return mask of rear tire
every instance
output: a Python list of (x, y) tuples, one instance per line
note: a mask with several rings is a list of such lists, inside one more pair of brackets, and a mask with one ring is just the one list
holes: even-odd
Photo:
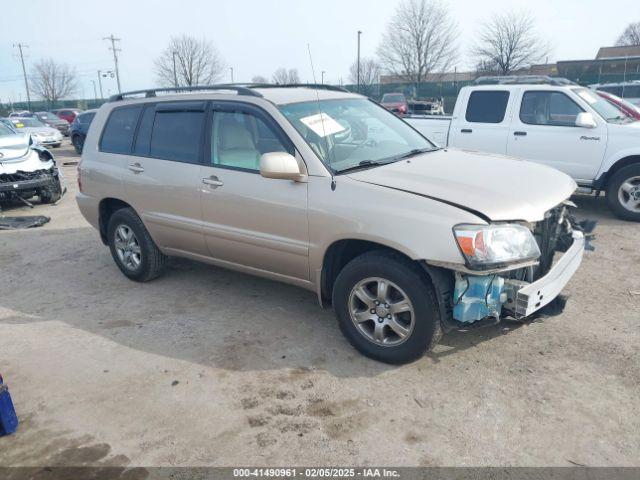
[(640, 163), (634, 163), (623, 168), (618, 171), (609, 179), (606, 194), (607, 202), (609, 207), (617, 217), (627, 220), (640, 222)]
[(433, 287), (416, 264), (398, 254), (385, 251), (370, 251), (356, 258), (347, 264), (338, 275), (333, 288), (333, 305), (341, 330), (349, 342), (359, 351), (366, 356), (379, 361), (392, 364), (404, 364), (418, 359), (437, 344), (442, 334), (440, 315)]
[(161, 275), (167, 262), (167, 257), (158, 249), (138, 215), (130, 208), (125, 208), (117, 211), (112, 215), (108, 223), (107, 234), (108, 245), (115, 262), (125, 276), (135, 281), (144, 282), (149, 281)]

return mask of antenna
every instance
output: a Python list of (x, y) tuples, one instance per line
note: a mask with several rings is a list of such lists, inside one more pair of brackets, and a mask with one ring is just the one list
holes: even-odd
[[(329, 154), (329, 146), (324, 125), (324, 115), (321, 109), (320, 105), (318, 89), (315, 89), (317, 104), (318, 112), (320, 119), (323, 131), (323, 137), (327, 154)], [(310, 47), (310, 44), (307, 44), (310, 62), (314, 84), (316, 84), (315, 70), (314, 69)], [(331, 186), (332, 192), (336, 187), (336, 183), (331, 165), (331, 160), (329, 159), (329, 172), (331, 176)]]

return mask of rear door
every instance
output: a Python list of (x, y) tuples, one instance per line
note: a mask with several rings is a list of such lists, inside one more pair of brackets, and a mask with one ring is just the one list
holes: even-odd
[(466, 100), (466, 110), (456, 113), (452, 121), (449, 133), (449, 145), (461, 149), (504, 154), (506, 151), (507, 139), (509, 128), (509, 121), (510, 91), (497, 89), (493, 90), (472, 90)]
[(508, 141), (508, 154), (548, 165), (567, 173), (580, 183), (588, 184), (597, 174), (603, 159), (607, 141), (607, 130), (606, 121), (594, 114), (597, 125), (596, 129), (575, 126), (577, 115), (585, 110), (563, 90), (538, 89), (532, 88), (522, 90), (518, 97), (519, 108), (513, 119)]
[(269, 114), (257, 107), (241, 102), (215, 102), (207, 129), (210, 133), (200, 176), (204, 236), (211, 257), (223, 262), (268, 272), (300, 280), (309, 280), (308, 250), (309, 246), (307, 211), (307, 184), (286, 180), (264, 178), (260, 175), (259, 164), (261, 153), (284, 151), (296, 155), (293, 145), (286, 135)]
[(155, 242), (161, 247), (171, 249), (178, 253), (203, 255), (207, 253), (202, 232), (200, 204), (200, 174), (206, 102), (190, 102), (153, 103), (134, 107), (139, 110), (139, 121), (133, 125), (137, 132), (134, 141), (122, 148), (129, 148), (123, 178), (128, 201), (141, 217)]

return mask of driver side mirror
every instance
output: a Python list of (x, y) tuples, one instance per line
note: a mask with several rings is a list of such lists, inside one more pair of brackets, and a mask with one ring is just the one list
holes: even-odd
[(597, 124), (592, 114), (588, 112), (582, 112), (577, 115), (575, 123), (576, 127), (589, 128), (596, 128)]
[(301, 172), (298, 162), (294, 156), (286, 152), (270, 152), (261, 155), (260, 162), (260, 173), (264, 178), (285, 179), (300, 182), (306, 181), (306, 174)]

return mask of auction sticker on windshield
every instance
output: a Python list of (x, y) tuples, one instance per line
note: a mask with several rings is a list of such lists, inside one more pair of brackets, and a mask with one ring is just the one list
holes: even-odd
[(299, 119), (303, 123), (316, 134), (321, 137), (324, 137), (347, 130), (340, 123), (325, 113), (319, 113)]

